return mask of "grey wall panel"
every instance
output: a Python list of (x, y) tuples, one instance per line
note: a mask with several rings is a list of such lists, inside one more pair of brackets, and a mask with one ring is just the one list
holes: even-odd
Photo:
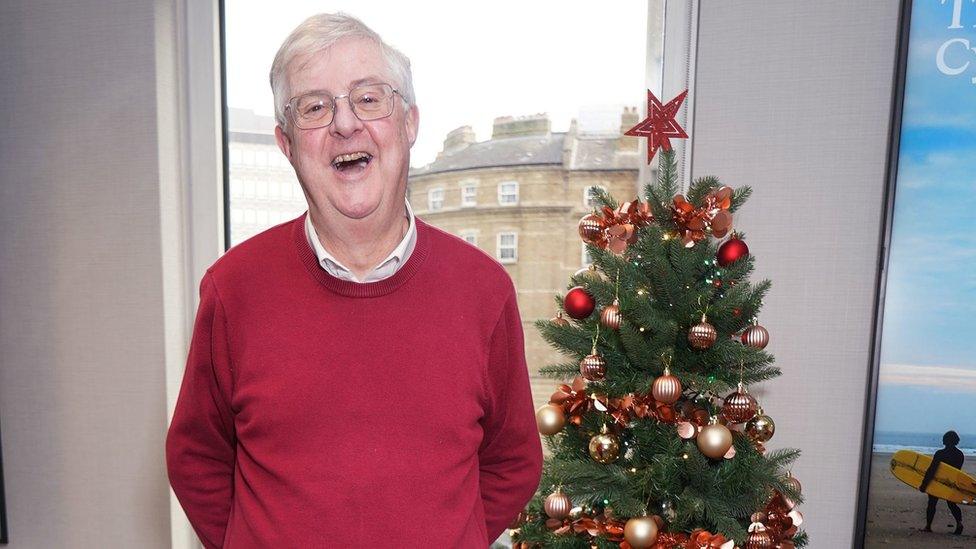
[(162, 448), (166, 424), (160, 241), (154, 3), (125, 0), (64, 2), (26, 0), (0, 3), (0, 99), (3, 127), (0, 133), (0, 406), (11, 548), (96, 547), (167, 547), (169, 543), (169, 501)]
[(849, 547), (854, 526), (859, 459), (875, 295), (898, 11), (898, 2), (799, 1), (777, 2), (741, 1), (700, 3), (693, 161), (694, 176), (714, 174), (731, 186), (751, 185), (756, 193), (736, 217), (735, 226), (744, 231), (758, 265), (754, 279), (769, 278), (774, 282), (760, 319), (772, 334), (769, 348), (785, 375), (763, 385), (756, 395), (777, 423), (777, 433), (769, 447), (798, 447), (805, 451), (794, 472), (803, 483), (808, 504), (802, 507), (815, 548)]

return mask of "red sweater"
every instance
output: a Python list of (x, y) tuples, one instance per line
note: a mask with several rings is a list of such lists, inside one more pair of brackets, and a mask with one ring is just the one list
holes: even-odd
[(535, 422), (524, 352), (523, 333), (512, 282), (499, 264), (476, 248), (417, 219), (417, 245), (405, 264), (390, 278), (365, 285), (329, 276), (320, 266), (302, 231), (305, 215), (272, 228), (232, 248), (208, 269), (200, 284), (201, 297), (182, 386), (166, 442), (169, 482), (206, 548), (485, 548), (507, 528), (536, 490), (541, 474), (542, 450)]

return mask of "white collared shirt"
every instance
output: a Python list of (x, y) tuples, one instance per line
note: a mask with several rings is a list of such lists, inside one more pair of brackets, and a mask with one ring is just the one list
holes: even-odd
[(315, 252), (321, 266), (332, 276), (344, 280), (362, 283), (376, 282), (388, 278), (394, 274), (404, 265), (411, 254), (416, 244), (417, 232), (414, 214), (408, 200), (404, 202), (409, 223), (408, 228), (401, 241), (392, 252), (361, 280), (357, 279), (355, 275), (324, 248), (311, 221), (311, 216), (306, 214), (305, 228), (307, 239)]

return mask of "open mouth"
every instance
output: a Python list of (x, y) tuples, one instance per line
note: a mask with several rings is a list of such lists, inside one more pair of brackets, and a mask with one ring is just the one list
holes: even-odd
[(337, 171), (342, 172), (365, 169), (373, 157), (369, 154), (364, 152), (355, 152), (338, 156), (332, 161), (332, 165)]

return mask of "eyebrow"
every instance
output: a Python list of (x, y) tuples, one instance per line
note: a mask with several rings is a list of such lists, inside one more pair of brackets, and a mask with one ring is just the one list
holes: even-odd
[[(355, 80), (350, 83), (349, 90), (353, 89), (361, 85), (366, 84), (382, 83), (383, 79), (374, 75), (371, 75)], [(327, 90), (321, 89), (312, 89), (310, 90), (306, 90), (296, 94), (292, 97), (298, 97), (312, 93), (325, 93), (331, 95), (335, 95)]]

